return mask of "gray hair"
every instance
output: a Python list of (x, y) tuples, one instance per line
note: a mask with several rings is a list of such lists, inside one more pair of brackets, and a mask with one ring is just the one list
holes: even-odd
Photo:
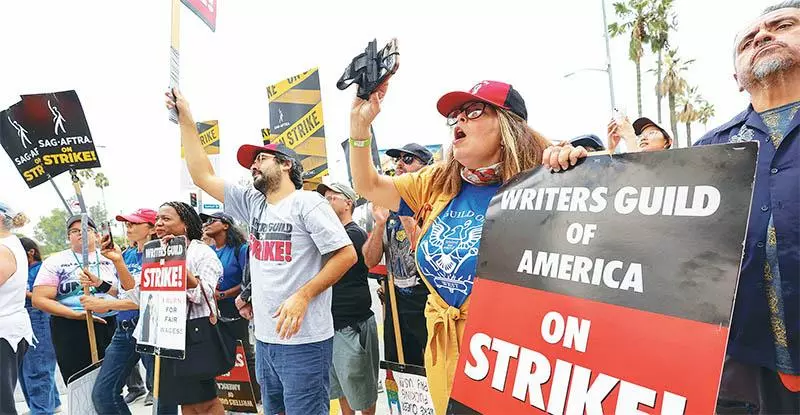
[(761, 16), (762, 16), (780, 9), (787, 8), (800, 8), (800, 0), (785, 0), (773, 5), (766, 8), (762, 11)]
[[(768, 8), (763, 9), (760, 15), (761, 16), (774, 12), (774, 11), (786, 8), (795, 8), (800, 9), (800, 0), (784, 0), (780, 2), (767, 7)], [(733, 54), (734, 64), (737, 54), (737, 44), (739, 33), (736, 33), (734, 39), (733, 50)]]

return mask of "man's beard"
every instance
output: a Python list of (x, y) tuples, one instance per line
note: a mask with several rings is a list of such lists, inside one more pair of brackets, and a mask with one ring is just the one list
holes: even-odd
[(253, 184), (254, 188), (262, 193), (262, 194), (267, 195), (275, 191), (280, 187), (281, 177), (279, 171), (277, 174), (269, 169), (266, 171), (261, 171), (259, 175), (254, 178)]
[(778, 76), (779, 76), (796, 66), (797, 62), (793, 57), (787, 56), (774, 56), (761, 60), (751, 67), (741, 78), (741, 84), (744, 89), (748, 89), (758, 83), (762, 85), (767, 85)]

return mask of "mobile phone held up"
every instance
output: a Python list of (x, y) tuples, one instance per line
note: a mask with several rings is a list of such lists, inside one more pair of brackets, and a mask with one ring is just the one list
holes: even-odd
[(112, 249), (114, 244), (113, 237), (111, 229), (111, 226), (109, 222), (103, 222), (101, 225), (101, 241), (103, 249)]
[(337, 89), (344, 90), (354, 83), (358, 85), (357, 96), (362, 99), (369, 99), (369, 96), (390, 76), (395, 73), (399, 67), (399, 52), (396, 38), (392, 39), (379, 52), (377, 49), (377, 41), (373, 39), (368, 44), (364, 52), (353, 58), (351, 62), (347, 67), (337, 83)]

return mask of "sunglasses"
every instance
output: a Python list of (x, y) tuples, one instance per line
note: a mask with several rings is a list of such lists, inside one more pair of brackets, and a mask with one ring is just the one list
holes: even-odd
[(479, 118), (485, 111), (487, 104), (483, 102), (471, 102), (462, 106), (451, 111), (447, 116), (447, 126), (453, 126), (457, 124), (459, 116), (462, 112), (466, 115), (467, 119), (472, 120)]
[(204, 225), (210, 225), (216, 222), (221, 221), (220, 219), (216, 218), (209, 218), (208, 220), (204, 222)]
[(408, 154), (404, 154), (400, 156), (393, 158), (394, 162), (397, 163), (402, 160), (404, 164), (410, 165), (411, 164), (417, 159), (415, 156)]

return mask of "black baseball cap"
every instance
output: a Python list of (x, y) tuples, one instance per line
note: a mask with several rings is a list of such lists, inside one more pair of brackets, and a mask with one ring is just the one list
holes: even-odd
[(243, 145), (238, 149), (237, 156), (237, 160), (241, 166), (250, 169), (255, 158), (260, 153), (265, 152), (275, 154), (279, 154), (294, 160), (294, 162), (299, 164), (300, 160), (295, 151), (280, 143), (272, 143), (260, 146), (248, 144)]
[[(66, 228), (69, 229), (74, 223), (82, 221), (81, 220), (82, 215), (73, 215), (67, 220), (66, 224)], [(95, 223), (91, 218), (87, 216), (87, 226), (90, 227), (96, 231), (97, 229)]]
[(671, 141), (672, 140), (670, 136), (667, 131), (657, 124), (648, 118), (643, 117), (634, 121), (632, 125), (634, 130), (634, 132), (637, 136), (641, 135), (643, 131), (646, 127), (651, 125), (661, 131), (665, 138), (666, 139)]
[(573, 138), (570, 142), (574, 147), (581, 146), (586, 148), (590, 148), (598, 151), (605, 150), (605, 146), (598, 136), (591, 134), (583, 135)]
[(415, 143), (410, 143), (400, 148), (395, 148), (387, 150), (385, 153), (387, 156), (395, 158), (400, 157), (403, 153), (412, 155), (416, 157), (421, 160), (425, 164), (429, 164), (433, 158), (433, 154), (425, 147), (419, 144)]
[(207, 222), (211, 218), (220, 220), (225, 223), (229, 225), (234, 225), (234, 221), (233, 217), (221, 211), (220, 211), (209, 214), (202, 213), (199, 215), (203, 223)]

